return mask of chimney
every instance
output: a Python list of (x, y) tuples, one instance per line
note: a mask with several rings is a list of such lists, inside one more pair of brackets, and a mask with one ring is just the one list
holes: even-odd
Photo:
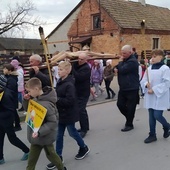
[(139, 2), (144, 6), (146, 6), (145, 0), (138, 0), (138, 2)]

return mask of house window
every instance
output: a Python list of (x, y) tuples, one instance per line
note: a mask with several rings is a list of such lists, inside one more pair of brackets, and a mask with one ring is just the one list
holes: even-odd
[(100, 14), (96, 14), (92, 16), (93, 30), (100, 29), (101, 27), (101, 25)]
[(159, 47), (159, 38), (153, 38), (153, 45), (152, 49), (158, 49)]

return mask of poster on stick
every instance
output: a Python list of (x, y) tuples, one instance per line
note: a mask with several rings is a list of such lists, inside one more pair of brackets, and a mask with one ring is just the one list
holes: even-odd
[(38, 132), (38, 131), (40, 128), (44, 120), (45, 116), (47, 112), (47, 109), (38, 103), (33, 100), (29, 100), (28, 108), (27, 110), (26, 117), (25, 121), (29, 127), (31, 127), (34, 132)]
[(1, 92), (0, 95), (0, 102), (3, 96), (4, 92)]

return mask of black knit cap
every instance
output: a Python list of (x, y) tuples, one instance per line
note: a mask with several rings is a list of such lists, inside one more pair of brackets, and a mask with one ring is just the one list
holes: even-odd
[(20, 57), (18, 56), (13, 56), (12, 59), (13, 61), (14, 59), (17, 60), (19, 63), (20, 61)]

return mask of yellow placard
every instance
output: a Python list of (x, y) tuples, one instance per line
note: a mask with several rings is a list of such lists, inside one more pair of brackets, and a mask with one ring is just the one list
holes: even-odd
[(0, 95), (0, 102), (3, 96), (4, 92), (1, 92)]
[(27, 113), (25, 121), (27, 124), (27, 125), (31, 127), (34, 132), (38, 132), (38, 131), (42, 124), (44, 119), (47, 112), (47, 109), (33, 100), (29, 100), (28, 109), (27, 108)]

